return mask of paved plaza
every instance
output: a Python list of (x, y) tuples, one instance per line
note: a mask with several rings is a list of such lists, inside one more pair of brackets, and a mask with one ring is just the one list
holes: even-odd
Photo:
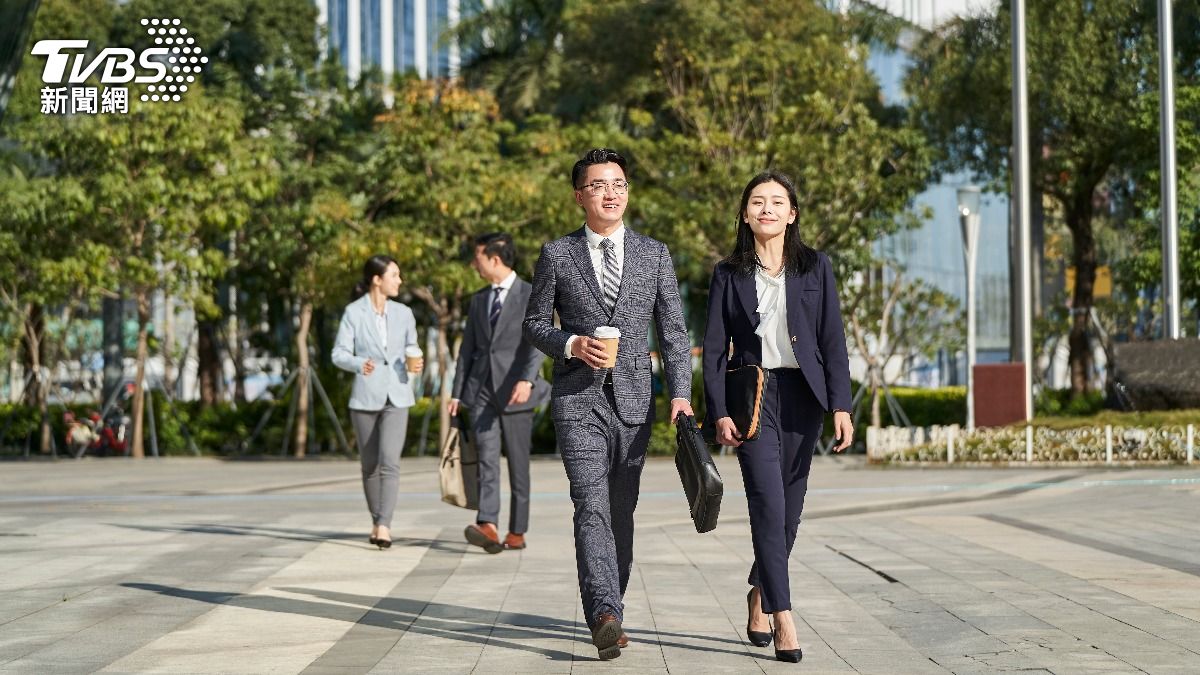
[(229, 462), (194, 459), (0, 463), (0, 673), (548, 673), (625, 671), (643, 673), (998, 673), (1200, 673), (1200, 472), (1188, 468), (1082, 469), (884, 469), (865, 467), (858, 458), (817, 458), (805, 516), (791, 561), (794, 603), (804, 659), (800, 665), (776, 663), (772, 651), (745, 643), (745, 580), (752, 548), (739, 469), (732, 456), (718, 459), (728, 489), (716, 532), (695, 534), (671, 460), (650, 459), (643, 479), (632, 582), (626, 599), (626, 626), (633, 643), (615, 662), (599, 662), (580, 613), (566, 482), (560, 462), (550, 456), (533, 462), (534, 504), (528, 550), (490, 555), (464, 544), (462, 530), (474, 514), (438, 502), (434, 459), (404, 459), (392, 550), (379, 551), (365, 542), (369, 525), (354, 462)]

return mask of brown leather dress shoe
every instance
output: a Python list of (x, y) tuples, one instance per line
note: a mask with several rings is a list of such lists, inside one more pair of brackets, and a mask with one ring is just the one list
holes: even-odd
[(523, 534), (517, 534), (509, 532), (506, 536), (503, 542), (503, 548), (506, 550), (518, 550), (526, 548), (526, 542)]
[(498, 538), (498, 534), (495, 525), (490, 523), (476, 523), (466, 527), (464, 531), (464, 535), (468, 543), (483, 548), (488, 554), (495, 554), (501, 552), (504, 548)]
[(620, 642), (623, 635), (620, 620), (614, 615), (606, 613), (599, 616), (592, 631), (593, 643), (597, 648), (600, 660), (611, 660), (620, 656), (621, 650)]

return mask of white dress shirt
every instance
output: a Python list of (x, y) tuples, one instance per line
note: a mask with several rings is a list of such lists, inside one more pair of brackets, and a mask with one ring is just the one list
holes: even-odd
[[(603, 293), (604, 250), (602, 244), (603, 237), (592, 230), (585, 223), (584, 227), (588, 250), (598, 285)], [(623, 222), (608, 238), (614, 243), (613, 251), (616, 257), (618, 277), (620, 280), (623, 269), (625, 228)], [(575, 336), (571, 336), (566, 343), (565, 352), (565, 358), (569, 359), (573, 357), (571, 349)]]
[(517, 278), (515, 271), (510, 271), (509, 275), (498, 284), (492, 284), (493, 291), (491, 295), (488, 299), (488, 309), (490, 313), (491, 304), (495, 295), (495, 289), (500, 288), (499, 296), (501, 305), (506, 301), (508, 293)]
[(374, 316), (375, 323), (384, 353), (386, 354), (387, 350), (388, 333), (387, 326), (387, 313), (389, 301), (385, 299), (382, 312), (375, 311), (375, 307), (371, 303), (371, 309)]
[(761, 339), (762, 367), (767, 369), (782, 368), (799, 368), (791, 343), (787, 320), (786, 272), (781, 271), (779, 275), (772, 277), (762, 268), (758, 268), (755, 275), (755, 285), (758, 304), (757, 310), (760, 320), (755, 332)]
[[(491, 305), (495, 296), (495, 289), (500, 288), (499, 296), (502, 307), (506, 300), (509, 291), (514, 284), (517, 276), (515, 271), (511, 271), (499, 284), (491, 284), (491, 292), (488, 296), (486, 310), (489, 315), (491, 310)], [(460, 399), (452, 399), (457, 401)]]

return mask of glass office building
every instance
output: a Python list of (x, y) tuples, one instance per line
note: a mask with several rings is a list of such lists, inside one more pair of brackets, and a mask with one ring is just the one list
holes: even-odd
[[(878, 243), (878, 252), (901, 263), (909, 279), (919, 279), (958, 299), (965, 312), (966, 277), (962, 238), (957, 205), (957, 189), (969, 183), (969, 175), (944, 175), (940, 182), (929, 186), (915, 200), (916, 209), (928, 208), (932, 215), (917, 228), (898, 233)], [(1007, 194), (983, 193), (982, 198), (976, 273), (977, 363), (1008, 362), (1010, 343), (1010, 265), (1009, 260), (1010, 202)], [(861, 0), (906, 20), (917, 30), (928, 30), (955, 15), (977, 11), (995, 3), (984, 0)], [(907, 97), (901, 84), (910, 64), (902, 38), (900, 49), (894, 51), (874, 46), (868, 62), (869, 68), (879, 81), (884, 102), (890, 105), (904, 105)], [(905, 379), (915, 384), (940, 385), (965, 382), (965, 356), (944, 354), (934, 364), (915, 363)]]
[(335, 52), (352, 80), (356, 80), (365, 70), (375, 65), (388, 78), (394, 73), (412, 72), (422, 78), (451, 76), (456, 73), (460, 64), (460, 55), (456, 42), (447, 37), (447, 31), (457, 23), (463, 11), (474, 12), (481, 5), (491, 3), (478, 0), (316, 0), (320, 21), (328, 30), (328, 49)]

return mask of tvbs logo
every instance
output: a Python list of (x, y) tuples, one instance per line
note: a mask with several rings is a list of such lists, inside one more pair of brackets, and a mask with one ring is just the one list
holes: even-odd
[[(147, 85), (139, 100), (146, 102), (179, 102), (209, 60), (178, 18), (144, 19), (140, 21), (156, 45), (136, 53), (133, 49), (122, 47), (107, 47), (90, 60), (85, 52), (89, 46), (89, 40), (41, 40), (34, 45), (30, 54), (47, 58), (41, 78), (47, 86), (42, 89), (42, 112), (46, 114), (90, 114), (128, 111), (128, 88), (107, 86), (133, 84)], [(105, 86), (99, 96), (97, 87), (85, 85), (94, 77)]]

